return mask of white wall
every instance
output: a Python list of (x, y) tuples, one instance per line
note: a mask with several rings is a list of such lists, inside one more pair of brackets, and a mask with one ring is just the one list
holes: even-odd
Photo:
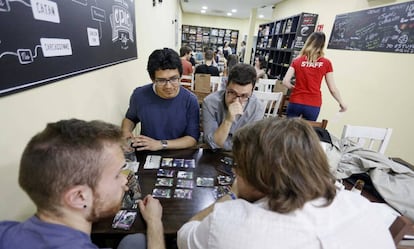
[[(339, 138), (344, 124), (349, 124), (393, 128), (393, 133), (386, 154), (392, 157), (400, 157), (414, 164), (414, 154), (412, 150), (414, 143), (414, 133), (412, 129), (414, 125), (414, 117), (410, 114), (414, 107), (411, 95), (414, 91), (414, 80), (412, 73), (414, 62), (414, 54), (409, 54), (342, 50), (326, 49), (326, 55), (333, 62), (335, 79), (345, 102), (349, 105), (349, 109), (339, 121), (335, 122), (334, 117), (339, 108), (336, 102), (331, 96), (325, 84), (323, 84), (323, 102), (319, 118), (329, 119), (328, 130)], [(340, 2), (328, 0), (286, 0), (277, 5), (273, 15), (277, 19), (287, 17), (302, 12), (319, 13), (318, 23), (324, 25), (324, 31), (329, 39), (333, 24), (336, 15), (344, 13), (407, 1), (398, 0), (378, 1), (349, 0)]]
[(19, 187), (17, 181), (19, 163), (20, 157), (25, 145), (34, 134), (42, 130), (48, 122), (53, 122), (61, 119), (74, 118), (89, 120), (98, 119), (113, 123), (120, 124), (128, 105), (130, 95), (135, 87), (150, 82), (146, 69), (147, 58), (154, 49), (168, 47), (178, 50), (175, 46), (175, 26), (172, 21), (176, 18), (176, 12), (181, 19), (181, 11), (177, 1), (166, 1), (153, 7), (151, 1), (136, 1), (135, 6), (138, 55), (138, 59), (88, 73), (50, 84), (0, 98), (0, 116), (2, 120), (0, 124), (0, 149), (1, 153), (0, 162), (0, 220), (9, 219), (23, 220), (34, 213), (34, 207), (30, 200)]

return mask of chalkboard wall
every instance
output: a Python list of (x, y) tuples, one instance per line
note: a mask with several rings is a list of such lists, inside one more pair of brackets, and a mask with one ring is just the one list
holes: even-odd
[(107, 0), (103, 1), (87, 0), (34, 0), (22, 1), (0, 0), (0, 96), (27, 89), (86, 72), (137, 58), (137, 53), (135, 31), (135, 5), (134, 0)]
[(342, 14), (336, 16), (328, 47), (332, 49), (359, 50), (366, 51), (394, 52), (395, 53), (414, 53), (414, 1), (410, 1), (403, 3), (365, 10), (350, 13)]

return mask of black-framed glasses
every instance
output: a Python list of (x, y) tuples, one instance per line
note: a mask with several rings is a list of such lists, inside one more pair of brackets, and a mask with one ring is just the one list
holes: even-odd
[(238, 98), (243, 102), (244, 102), (248, 101), (251, 96), (251, 94), (245, 94), (247, 93), (242, 94), (238, 94), (238, 93), (231, 89), (226, 89), (226, 93), (229, 98), (234, 99)]
[(154, 80), (155, 83), (159, 85), (166, 85), (168, 82), (172, 84), (178, 84), (180, 82), (180, 78), (179, 76), (176, 76), (172, 77), (168, 79), (159, 78)]

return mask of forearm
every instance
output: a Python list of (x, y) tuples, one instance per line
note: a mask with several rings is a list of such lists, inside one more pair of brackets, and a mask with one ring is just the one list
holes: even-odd
[(121, 129), (124, 135), (128, 133), (131, 133), (135, 127), (135, 123), (133, 123), (130, 119), (126, 118), (124, 118), (121, 125)]
[(224, 144), (229, 134), (232, 124), (232, 122), (225, 119), (220, 125), (214, 133), (213, 138), (215, 143), (222, 148), (224, 147)]
[(332, 71), (331, 73), (327, 73), (327, 74), (325, 77), (326, 82), (331, 95), (332, 95), (335, 100), (341, 105), (343, 105), (344, 104), (339, 91), (337, 87), (336, 86), (335, 80), (334, 79)]
[(180, 138), (166, 141), (168, 142), (167, 150), (168, 149), (178, 149), (189, 148), (194, 146), (198, 143), (197, 142), (194, 137), (189, 136), (185, 136)]
[(291, 84), (291, 80), (293, 76), (295, 71), (293, 67), (289, 67), (289, 68), (284, 78), (283, 79), (283, 85), (287, 87), (289, 89), (290, 89), (294, 86)]
[(156, 222), (153, 222), (147, 226), (147, 248), (150, 249), (164, 249), (165, 247), (164, 235), (163, 226), (161, 220), (160, 220)]

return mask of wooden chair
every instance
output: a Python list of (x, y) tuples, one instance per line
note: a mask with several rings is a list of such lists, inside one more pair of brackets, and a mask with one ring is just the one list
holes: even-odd
[(260, 78), (256, 84), (255, 87), (257, 90), (257, 91), (268, 92), (273, 92), (273, 90), (276, 84), (277, 79), (262, 79)]
[(280, 93), (270, 92), (254, 91), (255, 96), (265, 105), (265, 111), (263, 116), (266, 117), (276, 117), (278, 112), (279, 107), (283, 96), (283, 93), (279, 92)]
[(191, 75), (182, 75), (180, 79), (180, 84), (186, 88), (190, 90), (194, 90), (194, 81), (193, 74)]
[(391, 234), (395, 244), (397, 246), (404, 237), (406, 234), (410, 234), (414, 233), (414, 225), (411, 221), (411, 220), (406, 217), (402, 215), (396, 218), (389, 228)]
[(326, 129), (328, 122), (328, 120), (324, 119), (323, 118), (321, 122), (315, 121), (307, 121), (314, 127), (319, 127), (325, 129)]
[(392, 128), (381, 128), (361, 126), (345, 125), (342, 134), (341, 138), (348, 138), (356, 143), (361, 146), (373, 150), (377, 149), (376, 151), (382, 154), (384, 154), (391, 137), (392, 132)]

